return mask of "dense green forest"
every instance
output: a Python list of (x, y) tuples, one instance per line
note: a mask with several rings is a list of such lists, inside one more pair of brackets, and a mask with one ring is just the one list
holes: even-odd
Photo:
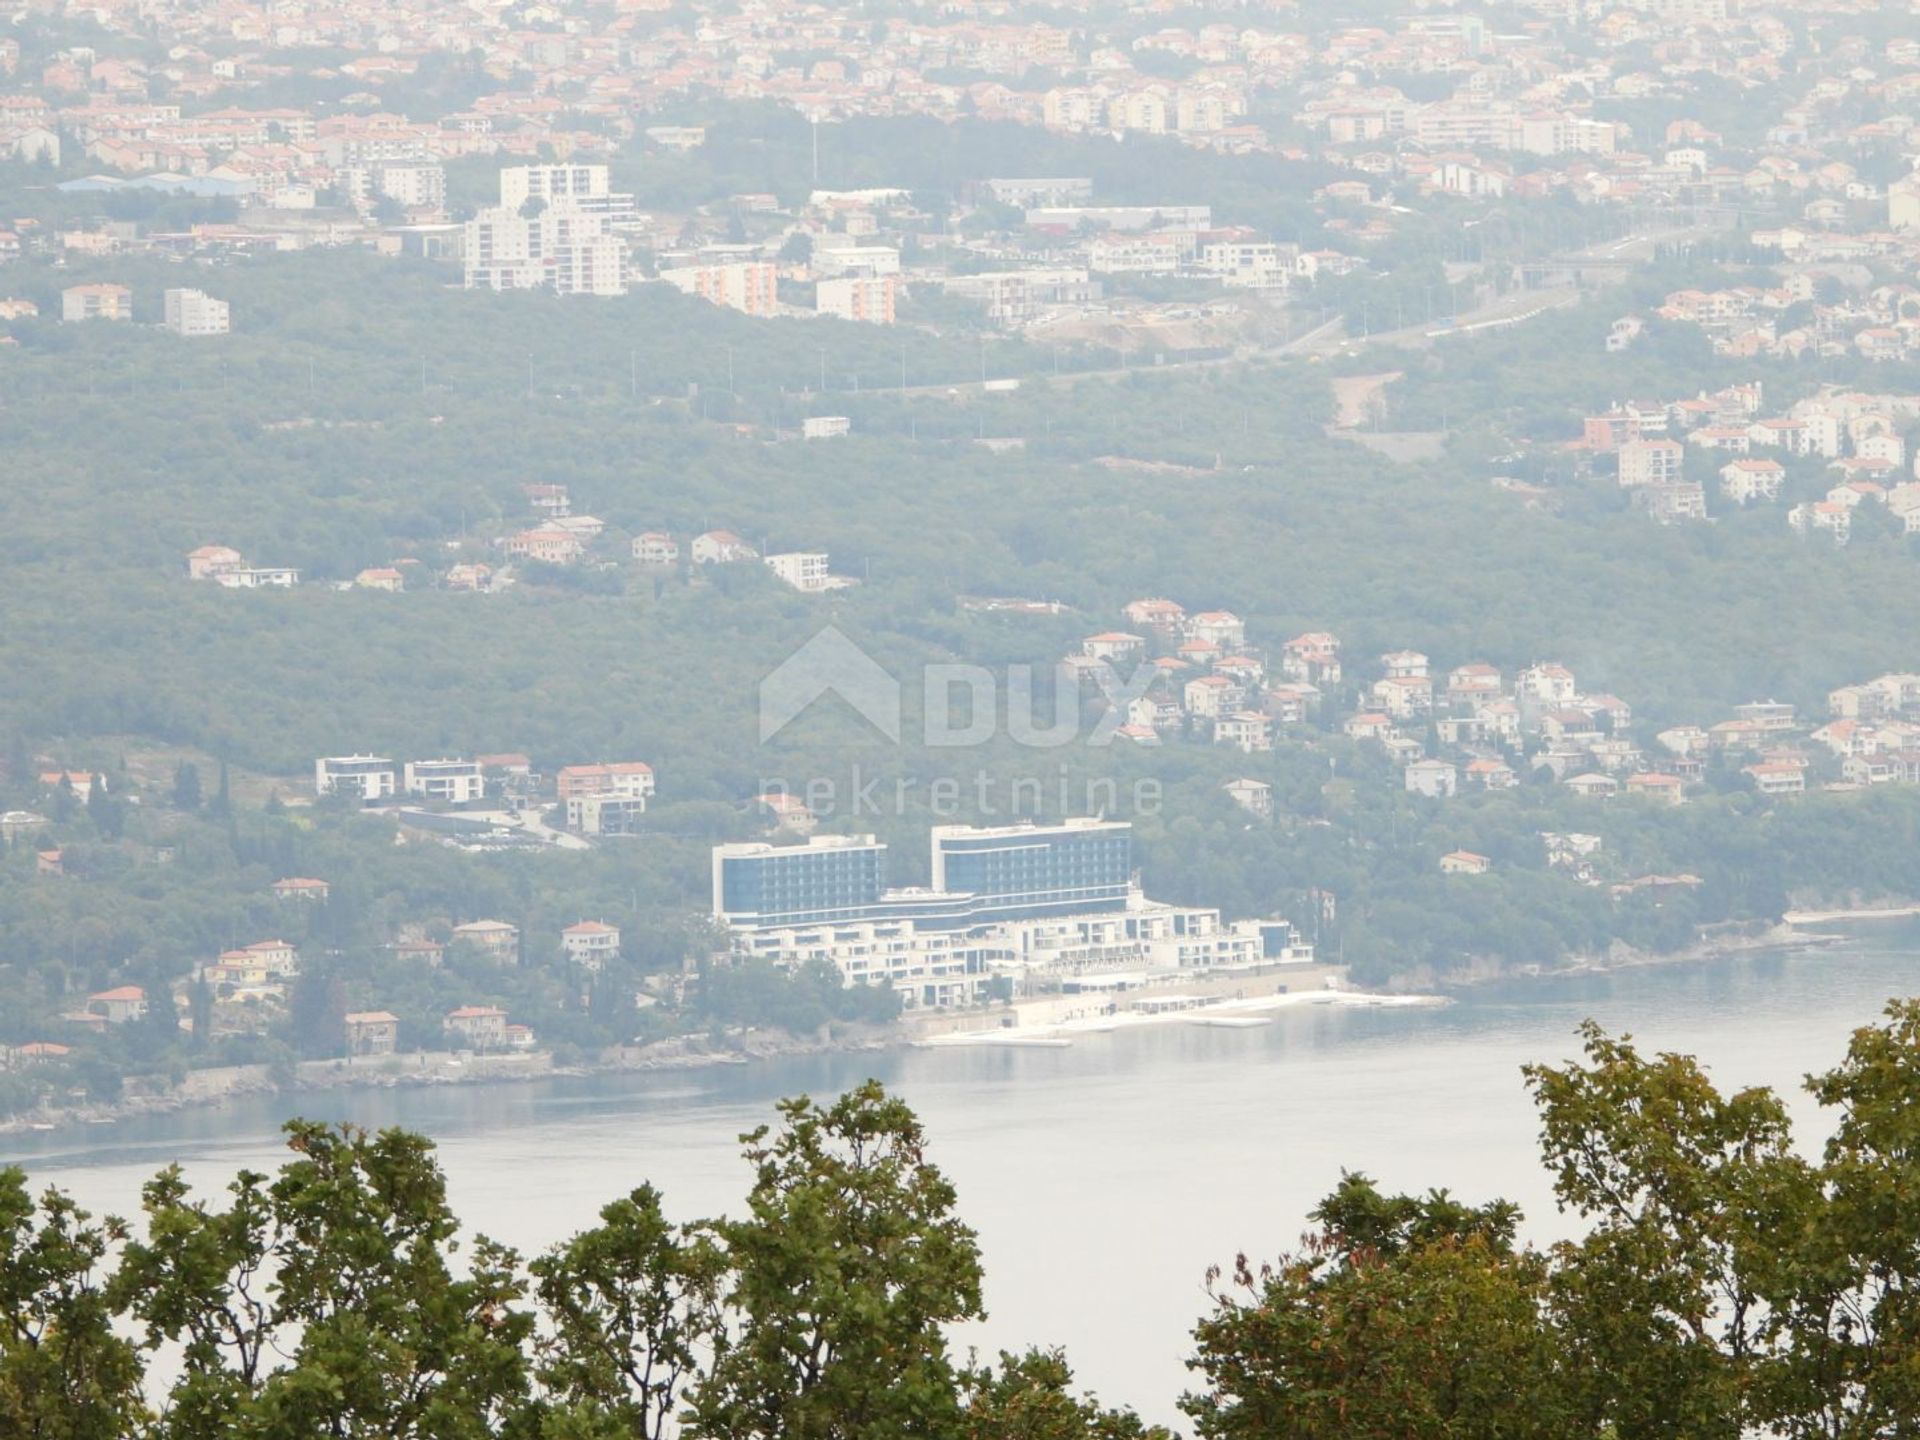
[[(221, 1197), (194, 1194), (176, 1166), (153, 1177), (131, 1219), (89, 1216), (56, 1189), (35, 1196), (22, 1169), (0, 1169), (0, 1424), (10, 1434), (74, 1440), (303, 1440), (320, 1433), (393, 1439), (788, 1440), (1171, 1440), (1171, 1432), (1073, 1390), (1069, 1357), (1043, 1347), (984, 1360), (954, 1353), (948, 1327), (982, 1317), (983, 1258), (960, 1195), (928, 1156), (930, 1139), (909, 1107), (872, 1081), (830, 1103), (797, 1098), (740, 1141), (751, 1183), (741, 1214), (683, 1222), (645, 1181), (603, 1206), (597, 1223), (530, 1259), (461, 1227), (429, 1140), (292, 1121), (277, 1173), (241, 1172)], [(1920, 1090), (1920, 1002), (1902, 1001), (1852, 1036), (1844, 1059), (1806, 1084), (1834, 1126), (1818, 1159), (1794, 1149), (1785, 1101), (1767, 1088), (1724, 1093), (1690, 1056), (1647, 1053), (1588, 1024), (1582, 1060), (1524, 1069), (1541, 1121), (1541, 1160), (1582, 1233), (1543, 1249), (1523, 1240), (1524, 1215), (1506, 1200), (1386, 1193), (1363, 1174), (1343, 1173), (1296, 1248), (1269, 1261), (1239, 1255), (1209, 1273), (1181, 1410), (1205, 1440), (1658, 1440), (1674, 1436), (1888, 1436), (1912, 1424), (1920, 1344), (1909, 1298), (1920, 1277), (1920, 1228), (1902, 1199), (1920, 1180), (1909, 1139)]]

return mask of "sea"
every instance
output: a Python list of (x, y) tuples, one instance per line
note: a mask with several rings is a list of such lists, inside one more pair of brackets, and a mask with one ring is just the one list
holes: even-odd
[(1875, 1022), (1890, 998), (1920, 993), (1920, 922), (1881, 920), (1845, 926), (1842, 940), (1721, 958), (1476, 986), (1444, 1008), (1297, 1007), (1253, 1029), (1169, 1024), (1078, 1036), (1068, 1048), (949, 1048), (830, 1054), (687, 1071), (252, 1098), (212, 1108), (0, 1140), (0, 1164), (21, 1164), (36, 1184), (62, 1187), (92, 1211), (135, 1215), (142, 1180), (178, 1161), (196, 1186), (215, 1194), (238, 1168), (272, 1169), (282, 1156), (278, 1128), (290, 1115), (419, 1130), (436, 1140), (454, 1205), (470, 1228), (534, 1254), (593, 1222), (598, 1207), (645, 1180), (661, 1188), (674, 1215), (688, 1219), (740, 1210), (750, 1179), (739, 1136), (771, 1119), (780, 1096), (833, 1094), (876, 1077), (915, 1106), (984, 1254), (987, 1319), (955, 1330), (960, 1350), (1063, 1346), (1081, 1384), (1156, 1421), (1178, 1421), (1194, 1323), (1207, 1311), (1209, 1267), (1274, 1258), (1299, 1244), (1311, 1209), (1350, 1170), (1409, 1192), (1442, 1188), (1473, 1202), (1504, 1196), (1524, 1207), (1528, 1237), (1544, 1242), (1572, 1232), (1577, 1222), (1557, 1211), (1521, 1066), (1573, 1057), (1583, 1019), (1632, 1036), (1644, 1049), (1697, 1054), (1722, 1086), (1772, 1085), (1789, 1099), (1799, 1144), (1816, 1152), (1832, 1122), (1804, 1092), (1805, 1077), (1838, 1064), (1853, 1030)]

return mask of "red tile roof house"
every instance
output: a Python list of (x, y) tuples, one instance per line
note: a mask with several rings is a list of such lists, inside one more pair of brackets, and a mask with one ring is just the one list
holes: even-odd
[(1679, 805), (1686, 802), (1685, 781), (1678, 776), (1655, 772), (1644, 772), (1628, 776), (1625, 787), (1629, 794), (1651, 796), (1664, 803), (1671, 805)]
[(1088, 658), (1110, 660), (1131, 658), (1144, 654), (1145, 640), (1140, 636), (1123, 632), (1104, 632), (1086, 638), (1081, 644), (1081, 653)]
[(561, 933), (563, 950), (568, 960), (594, 970), (602, 969), (608, 961), (618, 958), (620, 949), (620, 932), (616, 927), (597, 921), (583, 920), (563, 929)]
[(118, 1024), (141, 1019), (147, 1012), (147, 999), (144, 989), (138, 986), (127, 985), (95, 993), (87, 998), (87, 1011), (99, 1016), (108, 1024)]
[(414, 963), (422, 963), (435, 969), (442, 964), (446, 946), (429, 938), (396, 942), (393, 948), (396, 959)]
[(10, 1064), (19, 1065), (58, 1062), (72, 1053), (70, 1047), (53, 1042), (39, 1041), (18, 1046), (5, 1053)]
[(271, 888), (276, 897), (286, 899), (306, 899), (320, 901), (326, 900), (330, 893), (330, 885), (327, 881), (306, 877), (288, 877), (276, 881)]

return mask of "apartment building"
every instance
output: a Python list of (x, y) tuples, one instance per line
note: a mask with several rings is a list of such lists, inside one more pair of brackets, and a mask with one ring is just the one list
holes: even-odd
[(437, 759), (425, 761), (408, 761), (404, 768), (404, 788), (407, 793), (454, 805), (472, 803), (484, 797), (485, 787), (483, 768), (477, 760)]
[(817, 314), (863, 323), (894, 324), (899, 283), (897, 276), (847, 277), (820, 280), (817, 284), (815, 309)]
[(558, 203), (529, 216), (507, 206), (482, 210), (464, 225), (465, 286), (499, 291), (547, 288), (564, 295), (618, 296), (626, 293), (627, 243), (610, 232), (607, 218)]
[(735, 263), (676, 267), (660, 270), (659, 279), (686, 294), (753, 316), (769, 316), (776, 313), (778, 304), (776, 270), (770, 262), (739, 262)]
[(829, 555), (824, 552), (790, 552), (765, 556), (764, 562), (781, 581), (804, 593), (817, 593), (833, 588), (829, 571)]
[(129, 287), (117, 284), (101, 283), (67, 287), (61, 291), (61, 317), (64, 324), (92, 320), (130, 320), (132, 316), (132, 293)]
[(369, 755), (350, 755), (318, 758), (315, 762), (315, 794), (321, 796), (349, 792), (367, 803), (393, 796), (397, 790), (398, 773), (393, 759)]
[(230, 310), (227, 302), (215, 299), (196, 289), (171, 288), (164, 291), (163, 302), (164, 323), (166, 328), (183, 337), (203, 337), (227, 334), (230, 330)]
[(1630, 441), (1619, 446), (1618, 476), (1620, 486), (1630, 488), (1653, 485), (1675, 485), (1683, 479), (1684, 448), (1678, 441), (1655, 439)]
[(643, 761), (563, 766), (556, 774), (557, 797), (563, 801), (583, 798), (610, 797), (645, 801), (655, 793), (655, 776), (650, 766)]

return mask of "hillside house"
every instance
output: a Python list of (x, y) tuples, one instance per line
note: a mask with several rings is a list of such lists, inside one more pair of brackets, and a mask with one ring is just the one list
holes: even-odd
[(189, 579), (200, 580), (211, 579), (221, 574), (239, 570), (245, 567), (245, 561), (240, 552), (224, 545), (211, 544), (201, 546), (188, 554), (187, 560)]
[(442, 1024), (450, 1040), (462, 1048), (478, 1051), (498, 1050), (504, 1046), (507, 1015), (504, 1010), (489, 1006), (462, 1006), (447, 1013)]
[(1088, 659), (1112, 662), (1128, 662), (1144, 657), (1146, 643), (1143, 637), (1125, 632), (1104, 632), (1085, 638), (1081, 644), (1081, 654)]
[(1761, 761), (1743, 768), (1743, 773), (1753, 780), (1756, 790), (1763, 795), (1773, 796), (1805, 793), (1806, 786), (1804, 766), (1784, 761)]
[(387, 1011), (350, 1012), (343, 1017), (347, 1053), (351, 1056), (381, 1056), (394, 1054), (398, 1047), (398, 1018)]
[(1404, 773), (1404, 784), (1407, 791), (1434, 799), (1451, 799), (1458, 790), (1458, 769), (1452, 762), (1435, 759), (1422, 759), (1409, 764)]
[(1337, 637), (1325, 632), (1308, 632), (1287, 641), (1282, 650), (1282, 672), (1288, 679), (1318, 687), (1338, 684), (1341, 680), (1341, 644)]
[(1642, 772), (1628, 776), (1625, 785), (1627, 795), (1649, 797), (1663, 804), (1676, 806), (1686, 803), (1686, 783), (1680, 776), (1657, 772)]
[(143, 988), (136, 985), (124, 985), (89, 995), (86, 1002), (86, 1011), (110, 1026), (144, 1019), (148, 1009), (148, 1000)]
[(1243, 778), (1227, 782), (1222, 789), (1236, 805), (1259, 820), (1270, 820), (1275, 812), (1271, 784), (1256, 780)]
[(480, 920), (452, 926), (451, 940), (495, 959), (511, 961), (518, 956), (519, 930), (511, 924), (495, 920)]
[(1215, 718), (1213, 725), (1214, 744), (1234, 747), (1244, 753), (1260, 753), (1272, 750), (1272, 718), (1263, 712), (1250, 710), (1235, 710)]
[(641, 566), (661, 568), (678, 565), (681, 553), (679, 543), (669, 533), (650, 531), (638, 535), (632, 543), (632, 557)]
[(574, 564), (585, 552), (584, 546), (577, 536), (567, 531), (551, 528), (543, 528), (524, 531), (508, 538), (504, 547), (508, 555), (517, 559), (562, 566)]
[(583, 920), (566, 927), (561, 932), (562, 949), (567, 961), (597, 973), (620, 956), (620, 933), (617, 927), (597, 921)]
[(1246, 641), (1244, 620), (1231, 612), (1221, 611), (1208, 611), (1195, 614), (1186, 623), (1185, 632), (1190, 640), (1209, 642), (1223, 653), (1233, 653), (1244, 649)]
[(1169, 636), (1179, 632), (1186, 621), (1184, 608), (1170, 600), (1159, 598), (1148, 598), (1131, 602), (1123, 608), (1123, 614), (1128, 623)]
[(758, 552), (731, 531), (716, 530), (704, 533), (694, 538), (690, 547), (690, 558), (695, 565), (739, 563), (758, 559)]

